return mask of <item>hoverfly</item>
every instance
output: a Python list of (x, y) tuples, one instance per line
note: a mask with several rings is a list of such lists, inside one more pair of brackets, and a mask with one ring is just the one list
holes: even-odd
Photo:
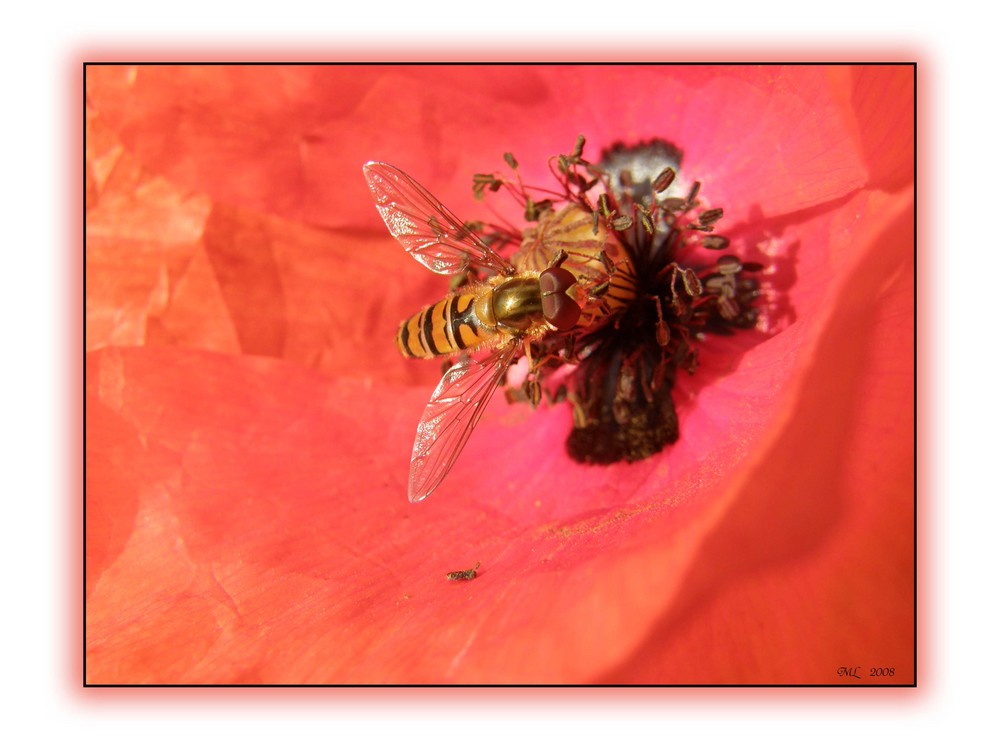
[[(531, 360), (530, 343), (555, 332), (570, 331), (593, 305), (591, 277), (579, 275), (561, 266), (569, 258), (564, 251), (547, 258), (547, 266), (537, 260), (514, 265), (503, 258), (411, 177), (391, 165), (372, 161), (362, 167), (377, 208), (390, 232), (411, 256), (434, 273), (456, 275), (472, 272), (485, 274), (485, 280), (474, 280), (401, 323), (395, 341), (403, 357), (427, 358), (464, 353), (442, 377), (420, 420), (412, 452), (408, 491), (410, 502), (420, 502), (436, 489), (453, 465), (511, 364), (523, 353)], [(467, 354), (476, 350), (490, 350), (486, 357), (477, 358)]]

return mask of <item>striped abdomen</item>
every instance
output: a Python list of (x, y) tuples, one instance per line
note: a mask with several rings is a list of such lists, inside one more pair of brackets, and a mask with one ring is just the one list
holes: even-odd
[(601, 298), (609, 315), (614, 315), (626, 308), (637, 295), (638, 280), (630, 260), (626, 257), (615, 265), (614, 271), (609, 278), (609, 287), (607, 291)]
[(428, 358), (452, 353), (473, 347), (495, 335), (494, 330), (483, 327), (474, 312), (475, 294), (460, 293), (448, 296), (436, 303), (425, 308), (401, 324), (396, 336), (396, 346), (404, 356), (414, 358)]

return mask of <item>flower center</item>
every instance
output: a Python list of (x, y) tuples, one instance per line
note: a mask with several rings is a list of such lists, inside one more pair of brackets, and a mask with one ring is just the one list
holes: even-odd
[[(566, 446), (571, 457), (581, 462), (601, 464), (645, 459), (679, 438), (679, 426), (671, 392), (681, 369), (692, 375), (698, 367), (699, 343), (712, 334), (726, 335), (755, 325), (758, 311), (753, 305), (761, 290), (754, 274), (762, 269), (761, 264), (744, 262), (731, 251), (729, 239), (715, 230), (725, 213), (722, 208), (703, 205), (700, 182), (683, 185), (679, 179), (682, 154), (676, 146), (661, 140), (609, 147), (595, 165), (582, 158), (582, 137), (571, 154), (557, 156), (550, 164), (562, 190), (543, 200), (534, 200), (518, 178), (515, 184), (490, 175), (477, 175), (479, 191), (507, 186), (522, 198), (527, 221), (537, 221), (537, 228), (525, 230), (517, 258), (523, 264), (541, 266), (558, 251), (569, 253), (570, 266), (593, 305), (580, 301), (585, 311), (582, 325), (568, 333), (554, 333), (532, 344), (533, 374), (522, 386), (524, 398), (535, 402), (543, 391), (553, 402), (565, 398), (572, 404), (574, 425)], [(566, 363), (576, 365), (570, 373), (556, 373)], [(519, 240), (500, 231), (501, 242)], [(517, 162), (508, 154), (507, 162), (516, 172)], [(598, 284), (596, 268), (606, 280)]]

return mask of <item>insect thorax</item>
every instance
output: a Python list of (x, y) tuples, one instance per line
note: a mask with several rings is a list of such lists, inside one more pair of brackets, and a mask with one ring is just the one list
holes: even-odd
[(541, 295), (537, 278), (512, 278), (498, 284), (492, 291), (492, 313), (498, 327), (504, 327), (518, 331), (524, 331), (541, 321)]

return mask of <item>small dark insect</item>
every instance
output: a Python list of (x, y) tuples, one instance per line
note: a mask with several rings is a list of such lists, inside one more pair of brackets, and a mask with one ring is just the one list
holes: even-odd
[(474, 579), (478, 576), (476, 572), (481, 563), (477, 562), (476, 566), (470, 569), (450, 572), (446, 575), (446, 579), (452, 581), (461, 581)]

